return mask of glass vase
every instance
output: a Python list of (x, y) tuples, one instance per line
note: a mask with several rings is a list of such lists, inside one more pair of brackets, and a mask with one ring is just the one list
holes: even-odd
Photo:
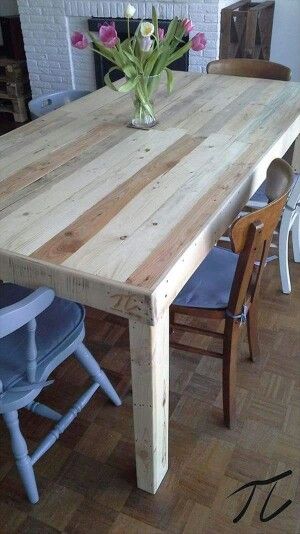
[(160, 82), (160, 75), (156, 75), (154, 76), (140, 76), (133, 92), (134, 114), (131, 120), (131, 126), (140, 129), (148, 129), (157, 124), (154, 107), (154, 97)]

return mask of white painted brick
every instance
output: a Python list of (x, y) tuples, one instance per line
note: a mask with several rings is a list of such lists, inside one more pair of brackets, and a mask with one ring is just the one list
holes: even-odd
[(204, 21), (207, 22), (218, 22), (219, 18), (217, 13), (206, 13), (204, 16)]
[(170, 3), (171, 4), (167, 4), (166, 17), (167, 20), (172, 20), (172, 19), (174, 16), (174, 5)]
[(218, 38), (218, 34), (217, 32), (205, 31), (205, 33), (207, 41), (208, 46), (211, 47), (211, 43), (212, 43), (216, 42)]
[(207, 49), (205, 50), (204, 51), (204, 57), (207, 57), (212, 59), (216, 59), (217, 56), (216, 49), (213, 50)]
[(124, 12), (125, 4), (121, 3), (123, 2), (119, 2), (116, 4), (117, 10), (117, 16), (120, 18), (124, 16)]

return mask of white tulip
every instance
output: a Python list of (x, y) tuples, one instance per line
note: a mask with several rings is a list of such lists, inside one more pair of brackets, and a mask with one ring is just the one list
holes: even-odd
[(141, 50), (145, 52), (149, 52), (152, 46), (153, 42), (151, 38), (152, 37), (144, 37), (140, 39), (140, 44)]
[(126, 18), (128, 18), (128, 19), (133, 17), (136, 11), (135, 7), (129, 3), (126, 8), (124, 13)]
[(142, 24), (141, 22), (140, 31), (142, 36), (145, 37), (150, 37), (154, 32), (154, 26), (152, 23), (148, 22), (143, 22)]

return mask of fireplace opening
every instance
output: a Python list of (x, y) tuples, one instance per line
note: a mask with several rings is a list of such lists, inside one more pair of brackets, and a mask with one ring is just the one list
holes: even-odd
[[(114, 21), (118, 35), (121, 41), (125, 40), (127, 37), (127, 18), (112, 18), (108, 17), (104, 18), (94, 17), (88, 20), (88, 27), (90, 32), (98, 32), (100, 26), (106, 22)], [(110, 61), (94, 52), (95, 75), (96, 79), (96, 84), (97, 90), (105, 85), (104, 81), (104, 77), (108, 71), (113, 65)], [(173, 70), (188, 71), (189, 65), (189, 54), (188, 52), (179, 59), (173, 62), (169, 67)], [(171, 21), (169, 20), (158, 20), (159, 27), (163, 28), (166, 32)], [(140, 21), (139, 19), (131, 19), (130, 24), (131, 32), (134, 32), (137, 28)], [(123, 77), (122, 73), (118, 71), (113, 71), (110, 76), (112, 81), (116, 81), (122, 77)], [(183, 38), (184, 41), (188, 42), (188, 36)]]

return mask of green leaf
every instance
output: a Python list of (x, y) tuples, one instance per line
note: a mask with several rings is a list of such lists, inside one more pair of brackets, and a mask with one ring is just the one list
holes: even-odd
[(180, 41), (182, 41), (183, 35), (184, 37), (185, 30), (182, 25), (181, 21), (179, 21), (175, 34), (175, 38), (179, 40)]
[(110, 73), (116, 70), (121, 70), (117, 67), (111, 67), (107, 73), (104, 77), (104, 81), (106, 85), (110, 88), (115, 91), (118, 91), (119, 89), (113, 83), (110, 78)]
[(144, 66), (144, 74), (145, 76), (149, 76), (154, 73), (152, 72), (157, 61), (160, 56), (163, 52), (163, 49), (161, 48), (156, 48), (153, 52), (148, 58)]
[(99, 53), (105, 57), (105, 58), (111, 60), (109, 61), (114, 61), (114, 56), (113, 49), (109, 49), (100, 43), (100, 41), (95, 38), (93, 34), (94, 33), (88, 32), (89, 35), (95, 47), (95, 51)]
[(152, 6), (152, 20), (154, 27), (154, 33), (157, 40), (158, 42), (158, 18), (156, 10), (154, 6)]
[(168, 61), (166, 65), (167, 66), (174, 62), (176, 60), (182, 57), (191, 47), (191, 41), (189, 41), (183, 46), (174, 52), (168, 59)]
[(176, 16), (171, 22), (169, 25), (168, 30), (166, 36), (164, 40), (164, 44), (170, 44), (172, 41), (177, 30), (178, 23), (178, 19)]
[(143, 91), (139, 85), (138, 83), (136, 86), (136, 91), (140, 100), (141, 101), (144, 108), (151, 116), (153, 112), (151, 108), (147, 102), (144, 94)]
[(131, 91), (136, 85), (138, 81), (138, 77), (136, 77), (128, 80), (125, 83), (118, 87), (118, 91), (120, 92), (124, 92), (125, 93)]
[(136, 76), (136, 70), (135, 68), (132, 64), (128, 64), (124, 66), (123, 65), (122, 69), (126, 77), (129, 78)]
[(168, 93), (170, 94), (172, 92), (174, 84), (174, 80), (173, 71), (168, 68), (165, 68), (165, 71), (167, 75), (167, 85)]
[(134, 54), (124, 50), (124, 54), (129, 61), (138, 67), (139, 70), (141, 70), (141, 65), (138, 59)]
[(137, 39), (140, 33), (140, 28), (141, 24), (143, 21), (143, 19), (141, 19), (138, 25), (134, 34), (134, 38)]
[(117, 67), (111, 67), (107, 73), (104, 77), (104, 81), (107, 86), (113, 90), (116, 91), (124, 93), (131, 91), (136, 85), (138, 80), (138, 77), (132, 78), (128, 80), (123, 84), (119, 86), (118, 87), (114, 85), (110, 78), (110, 73), (116, 70), (122, 71), (123, 70)]

